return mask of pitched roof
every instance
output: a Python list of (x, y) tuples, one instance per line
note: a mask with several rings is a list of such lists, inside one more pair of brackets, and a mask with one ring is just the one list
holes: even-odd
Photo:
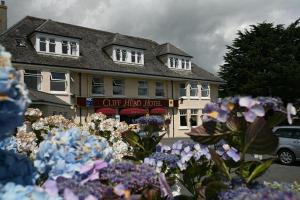
[(31, 100), (33, 105), (34, 104), (53, 104), (63, 106), (70, 106), (70, 104), (69, 104), (52, 94), (47, 93), (40, 91), (30, 89), (29, 92), (29, 97)]
[[(154, 41), (147, 39), (112, 33), (94, 29), (39, 18), (27, 16), (0, 36), (0, 44), (4, 46), (12, 55), (12, 62), (17, 63), (43, 65), (51, 67), (65, 67), (71, 70), (76, 69), (95, 70), (105, 72), (115, 72), (131, 74), (150, 75), (165, 78), (163, 77), (182, 79), (202, 80), (222, 83), (224, 81), (193, 63), (191, 71), (177, 70), (170, 69), (162, 63), (156, 54), (158, 49), (165, 46), (165, 45), (160, 45)], [(80, 38), (80, 54), (79, 58), (71, 58), (67, 57), (38, 54), (30, 40), (30, 36), (36, 31), (46, 33), (70, 37)], [(121, 64), (115, 63), (103, 49), (103, 48), (109, 44), (114, 42), (133, 47), (144, 49), (144, 66), (139, 66), (128, 64)], [(169, 51), (174, 53), (181, 54), (185, 53), (172, 45), (166, 45), (166, 47), (169, 46)], [(17, 47), (16, 42), (16, 38), (23, 38), (26, 43), (26, 47)]]
[(157, 47), (157, 55), (159, 56), (167, 54), (172, 54), (181, 56), (190, 57), (192, 58), (193, 57), (182, 50), (169, 43), (165, 43), (160, 45)]

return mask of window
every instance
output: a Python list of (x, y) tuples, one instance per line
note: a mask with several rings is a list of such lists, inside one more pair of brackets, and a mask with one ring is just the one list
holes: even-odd
[(188, 60), (186, 60), (186, 69), (189, 70), (190, 68), (190, 61)]
[(64, 54), (68, 54), (68, 41), (62, 41), (62, 53)]
[(173, 68), (174, 66), (174, 58), (172, 56), (170, 59), (170, 67)]
[(178, 58), (174, 58), (175, 64), (175, 68), (178, 68)]
[(136, 53), (137, 52), (133, 51), (131, 53), (131, 62), (134, 63), (136, 62)]
[(77, 55), (77, 43), (76, 42), (72, 42), (70, 43), (71, 49), (70, 47), (71, 51), (71, 55)]
[(186, 95), (186, 84), (184, 83), (180, 83), (179, 86), (179, 93), (180, 97), (185, 97)]
[(138, 52), (137, 55), (137, 62), (140, 63), (141, 63), (142, 59), (141, 54), (141, 52)]
[(156, 97), (163, 97), (164, 95), (164, 87), (163, 82), (156, 82), (156, 88), (155, 93)]
[(46, 38), (41, 37), (40, 40), (40, 44), (39, 42), (40, 46), (40, 51), (44, 51), (45, 53), (46, 49)]
[(201, 97), (208, 98), (209, 98), (210, 94), (210, 89), (209, 84), (202, 84), (201, 87)]
[(148, 85), (147, 81), (138, 81), (138, 96), (148, 96)]
[(198, 110), (196, 109), (191, 109), (191, 115), (190, 122), (192, 127), (195, 126), (199, 125), (198, 124)]
[(116, 49), (116, 60), (120, 61), (121, 59), (121, 50), (120, 49)]
[(16, 38), (17, 47), (26, 47), (26, 43), (24, 39), (22, 38), (18, 38), (17, 40)]
[(41, 90), (41, 78), (42, 80), (41, 72), (37, 70), (25, 70), (24, 77), (24, 83), (26, 84), (27, 88), (37, 90)]
[(127, 51), (126, 50), (122, 50), (122, 61), (126, 61), (127, 55)]
[(55, 45), (55, 39), (49, 39), (49, 52), (55, 53), (55, 47), (56, 43)]
[(181, 109), (180, 111), (179, 109), (180, 117), (180, 127), (187, 127), (187, 110), (185, 109)]
[(185, 60), (183, 58), (181, 61), (181, 68), (184, 69), (185, 69)]
[(50, 83), (50, 90), (53, 91), (65, 91), (66, 87), (66, 77), (65, 73), (51, 72)]
[(95, 95), (104, 95), (104, 82), (102, 78), (93, 78), (92, 83), (92, 94)]
[(197, 97), (198, 95), (198, 86), (197, 82), (194, 82), (190, 83), (190, 96), (193, 97)]
[(125, 87), (124, 80), (119, 79), (115, 79), (114, 81), (113, 79), (113, 95), (124, 95)]

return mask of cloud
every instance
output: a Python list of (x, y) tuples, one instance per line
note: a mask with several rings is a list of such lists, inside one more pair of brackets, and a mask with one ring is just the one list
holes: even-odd
[(12, 25), (27, 15), (35, 16), (93, 28), (151, 39), (160, 43), (166, 42), (170, 42), (194, 56), (194, 62), (205, 69), (211, 72), (216, 73), (223, 62), (223, 57), (226, 51), (226, 45), (230, 45), (238, 30), (243, 30), (253, 24), (265, 21), (283, 24), (289, 24), (299, 18), (300, 0), (294, 0), (226, 0), (137, 0), (63, 0), (28, 0), (24, 1), (16, 0), (7, 0), (8, 10), (8, 24)]

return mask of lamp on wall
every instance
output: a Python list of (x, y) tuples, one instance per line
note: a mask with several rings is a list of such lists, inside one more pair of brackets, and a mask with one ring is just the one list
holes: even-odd
[(182, 96), (180, 99), (180, 103), (182, 104), (184, 99)]

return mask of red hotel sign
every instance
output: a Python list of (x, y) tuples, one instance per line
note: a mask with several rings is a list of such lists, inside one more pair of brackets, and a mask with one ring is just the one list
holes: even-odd
[[(163, 107), (172, 107), (171, 104), (172, 104), (172, 100), (166, 99), (140, 99), (120, 98), (93, 98), (77, 97), (77, 105), (81, 107), (87, 107), (86, 103), (87, 99), (92, 102), (92, 106), (90, 107), (104, 107), (119, 108), (123, 108), (136, 107), (142, 108)], [(178, 107), (178, 100), (173, 100), (173, 105), (174, 107)]]

